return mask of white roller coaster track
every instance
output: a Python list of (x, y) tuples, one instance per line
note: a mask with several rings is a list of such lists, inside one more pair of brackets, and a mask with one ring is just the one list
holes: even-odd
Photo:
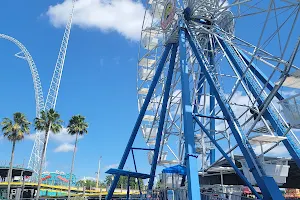
[(20, 53), (24, 54), (21, 57), (19, 53), (17, 57), (25, 59), (27, 61), (30, 68), (33, 80), (34, 88), (35, 92), (36, 110), (36, 116), (38, 117), (42, 109), (43, 111), (44, 107), (44, 99), (43, 95), (41, 82), (39, 77), (37, 68), (32, 57), (29, 52), (21, 42), (20, 42), (16, 39), (10, 36), (4, 34), (0, 34), (0, 38), (2, 38), (10, 41), (17, 45), (21, 51)]
[(56, 104), (57, 97), (59, 89), (61, 78), (63, 70), (67, 49), (70, 33), (72, 25), (73, 15), (74, 10), (75, 0), (73, 0), (72, 3), (72, 9), (69, 18), (69, 20), (65, 28), (64, 34), (60, 49), (55, 67), (54, 73), (53, 74), (52, 79), (48, 93), (45, 105), (45, 110), (48, 110), (52, 108), (55, 108)]
[[(42, 110), (48, 110), (52, 108), (55, 108), (61, 79), (64, 65), (70, 33), (71, 29), (74, 9), (75, 0), (72, 0), (72, 10), (67, 24), (65, 29), (63, 38), (59, 52), (51, 82), (46, 101), (45, 103), (40, 79), (38, 73), (37, 68), (34, 62), (32, 57), (24, 45), (14, 38), (4, 34), (0, 34), (0, 38), (8, 40), (16, 44), (20, 48), (21, 52), (15, 55), (19, 58), (25, 59), (28, 63), (30, 68), (33, 80), (35, 93), (36, 109), (36, 117), (39, 117)], [(34, 181), (38, 172), (40, 163), (41, 163), (42, 147), (44, 141), (43, 134), (37, 133), (35, 139), (31, 154), (28, 165), (28, 168), (32, 169), (34, 172), (32, 179)], [(48, 137), (45, 142), (48, 143)]]
[[(27, 61), (32, 75), (35, 93), (36, 109), (36, 117), (40, 117), (40, 113), (44, 108), (44, 100), (41, 82), (39, 77), (37, 68), (33, 59), (29, 52), (21, 42), (10, 36), (4, 34), (0, 34), (0, 38), (2, 38), (10, 41), (17, 45), (21, 51), (21, 52), (15, 55), (18, 57), (24, 59)], [(42, 142), (41, 138), (41, 134), (36, 134), (34, 145), (32, 150), (31, 157), (33, 156), (40, 159), (40, 155), (39, 153)], [(37, 167), (38, 167), (38, 163), (32, 163), (33, 165), (33, 169)]]
[[(59, 89), (65, 60), (68, 44), (70, 34), (72, 25), (74, 9), (75, 4), (75, 0), (73, 0), (72, 3), (72, 8), (64, 33), (57, 60), (51, 82), (50, 87), (48, 91), (46, 102), (44, 108), (46, 110), (48, 110), (52, 108), (55, 108)], [(28, 167), (34, 171), (34, 174), (32, 178), (33, 181), (37, 181), (36, 179), (41, 161), (42, 150), (42, 146), (44, 141), (46, 142), (46, 146), (47, 146), (49, 138), (49, 134), (47, 139), (45, 140), (40, 136), (45, 136), (42, 134), (36, 134), (36, 137), (28, 165)]]

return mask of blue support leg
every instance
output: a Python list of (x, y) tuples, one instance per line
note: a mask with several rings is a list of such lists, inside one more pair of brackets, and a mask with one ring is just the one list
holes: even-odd
[[(215, 108), (214, 110), (215, 102), (215, 98), (213, 93), (213, 89), (214, 88), (210, 87), (210, 103), (209, 108), (210, 114), (211, 116), (215, 116)], [(214, 49), (211, 45), (211, 43), (209, 43), (209, 52), (210, 50), (209, 57), (209, 62), (211, 67), (214, 67)], [(210, 119), (210, 132), (213, 138), (215, 138), (215, 132), (214, 132), (216, 127), (215, 123), (215, 119), (211, 118), (213, 119)], [(214, 163), (215, 161), (215, 149), (211, 149), (213, 150), (210, 150), (210, 155), (209, 153), (210, 159), (210, 164)], [(217, 69), (212, 69), (215, 70)]]
[(151, 176), (148, 183), (148, 193), (151, 194), (154, 181), (157, 164), (160, 147), (163, 130), (167, 106), (169, 98), (170, 88), (172, 81), (172, 79), (174, 68), (178, 45), (177, 44), (173, 44), (170, 61), (169, 68), (167, 76), (167, 81), (166, 79), (164, 94), (161, 109), (159, 121), (158, 130), (157, 132), (155, 145), (153, 158), (152, 161), (150, 176)]
[[(121, 160), (119, 164), (118, 169), (123, 169), (131, 149), (136, 136), (146, 111), (149, 103), (151, 99), (152, 95), (160, 76), (167, 58), (169, 54), (172, 44), (167, 44), (161, 58), (159, 63), (154, 77), (150, 86), (146, 97), (137, 119), (134, 127), (129, 140), (126, 147)], [(116, 187), (120, 177), (120, 175), (115, 175), (115, 176), (110, 188), (106, 197), (106, 200), (110, 200)]]
[(189, 80), (189, 75), (187, 62), (186, 55), (186, 37), (185, 30), (180, 27), (179, 34), (179, 42), (180, 60), (181, 74), (182, 96), (183, 122), (184, 128), (184, 136), (186, 156), (187, 173), (188, 187), (188, 200), (201, 200), (200, 189), (199, 178), (197, 166), (197, 157), (195, 154), (195, 147), (194, 134), (192, 110), (190, 95)]
[(247, 179), (241, 172), (235, 164), (222, 148), (217, 142), (213, 136), (204, 126), (197, 118), (198, 117), (194, 117), (194, 119), (204, 132), (211, 141), (217, 148), (229, 163), (232, 166), (236, 173), (249, 188), (255, 196), (259, 199), (261, 199), (260, 195), (259, 195), (251, 184)]
[(208, 69), (209, 63), (208, 63), (200, 46), (195, 42), (193, 37), (187, 34), (187, 38), (195, 56), (200, 66), (202, 71), (205, 75), (206, 79), (208, 83), (212, 88), (216, 99), (224, 115), (240, 149), (243, 154), (246, 161), (256, 181), (262, 192), (265, 199), (271, 200), (271, 199), (275, 200), (284, 199), (276, 183), (272, 177), (267, 177), (260, 163), (256, 158), (256, 155), (253, 149), (246, 136), (242, 130), (240, 125), (233, 112), (230, 105), (226, 100), (225, 96), (219, 83), (215, 76), (214, 77)]

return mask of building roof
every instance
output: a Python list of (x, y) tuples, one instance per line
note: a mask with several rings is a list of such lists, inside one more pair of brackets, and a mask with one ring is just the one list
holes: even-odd
[[(12, 174), (12, 176), (21, 176), (23, 174), (25, 176), (32, 176), (33, 171), (32, 170), (27, 168), (13, 167)], [(3, 177), (7, 177), (8, 172), (9, 168), (8, 166), (0, 166), (0, 176)]]
[(174, 166), (173, 166), (166, 168), (162, 170), (162, 173), (168, 173), (175, 174), (186, 175), (186, 168), (184, 166), (180, 165), (176, 165)]

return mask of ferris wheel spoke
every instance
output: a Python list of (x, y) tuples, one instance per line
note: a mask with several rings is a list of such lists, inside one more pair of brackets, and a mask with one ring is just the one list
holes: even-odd
[[(200, 29), (207, 31), (210, 34), (214, 35), (214, 36), (223, 40), (229, 43), (230, 44), (235, 45), (236, 48), (246, 53), (257, 60), (261, 61), (262, 62), (268, 66), (274, 68), (274, 69), (279, 71), (282, 72), (282, 70), (271, 63), (267, 61), (273, 61), (284, 65), (288, 64), (287, 61), (284, 60), (279, 57), (275, 56), (274, 56), (271, 54), (262, 49), (258, 48), (255, 46), (239, 38), (235, 37), (233, 38), (236, 39), (238, 41), (242, 42), (242, 44), (236, 43), (234, 43), (234, 41), (227, 40), (229, 39), (227, 38), (222, 37), (215, 33), (214, 33), (207, 29), (203, 28)], [(241, 47), (244, 46), (249, 48), (253, 48), (253, 53), (250, 52)], [(296, 69), (298, 69), (295, 65), (291, 66)], [(264, 55), (266, 56), (261, 56)], [(256, 54), (255, 52), (256, 50)]]
[[(257, 15), (263, 14), (268, 12), (268, 9), (261, 9), (260, 11), (248, 13), (243, 12), (236, 16), (234, 16), (235, 19), (239, 19), (247, 17), (251, 17)], [(295, 3), (290, 5), (278, 7), (276, 8), (272, 8), (271, 11), (276, 11), (283, 10), (287, 11), (292, 8), (299, 5), (297, 4), (299, 3)], [(251, 7), (252, 8), (254, 7), (249, 6), (249, 7), (249, 11)]]
[[(297, 19), (299, 11), (299, 8), (295, 8), (293, 11), (279, 27), (278, 26), (278, 22), (277, 24), (278, 19), (277, 18), (277, 14), (276, 17), (276, 22), (277, 28), (264, 43), (262, 46), (263, 49), (267, 47), (267, 46), (275, 36), (276, 35), (278, 36), (279, 44), (281, 55), (283, 55), (284, 54), (281, 46), (280, 37), (280, 31), (285, 24), (286, 26), (286, 24), (291, 17), (296, 13), (295, 19)], [(295, 20), (294, 19), (292, 26), (291, 26), (292, 28), (291, 33), (295, 24)], [(287, 42), (290, 38), (290, 35), (287, 39)], [(289, 42), (285, 43), (288, 44), (288, 43)]]

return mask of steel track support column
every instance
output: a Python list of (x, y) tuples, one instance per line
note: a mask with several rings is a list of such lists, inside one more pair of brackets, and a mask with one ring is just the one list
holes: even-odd
[(202, 51), (201, 47), (197, 46), (195, 41), (194, 43), (194, 38), (187, 33), (187, 37), (190, 45), (204, 74), (209, 85), (212, 86), (215, 97), (224, 115), (240, 149), (244, 156), (246, 160), (250, 170), (252, 173), (266, 200), (279, 200), (284, 199), (276, 183), (273, 178), (266, 175), (261, 165), (256, 158), (256, 155), (243, 131), (242, 131), (241, 127), (234, 114), (222, 91), (222, 89), (218, 82), (208, 69), (209, 64), (206, 59)]
[(188, 200), (201, 200), (200, 189), (199, 178), (197, 166), (197, 157), (195, 153), (194, 129), (192, 112), (193, 112), (191, 103), (190, 94), (189, 81), (189, 77), (188, 66), (186, 56), (186, 35), (185, 30), (182, 26), (182, 22), (180, 22), (179, 35), (179, 50), (180, 58), (181, 76), (182, 98), (183, 119), (184, 133), (185, 148), (186, 154), (185, 156), (186, 162), (188, 186)]
[(258, 194), (251, 184), (238, 168), (232, 160), (226, 153), (211, 134), (200, 121), (197, 117), (194, 116), (194, 119), (196, 122), (207, 136), (211, 141), (217, 148), (233, 168), (234, 169), (236, 173), (249, 188), (255, 196), (259, 199), (261, 199), (260, 195)]
[[(139, 114), (132, 132), (124, 152), (121, 160), (119, 164), (118, 169), (123, 169), (135, 139), (142, 121), (152, 96), (155, 88), (160, 76), (167, 58), (169, 54), (172, 44), (167, 44), (161, 58), (149, 89), (142, 107)], [(114, 179), (111, 185), (105, 200), (110, 200), (116, 187), (120, 177), (120, 175), (115, 175)]]
[(156, 139), (154, 151), (151, 168), (150, 175), (151, 176), (148, 183), (148, 194), (151, 194), (154, 181), (157, 164), (160, 147), (163, 131), (165, 118), (169, 96), (172, 80), (173, 73), (174, 69), (176, 56), (177, 52), (178, 44), (173, 44), (172, 49), (169, 67), (167, 77), (167, 79), (165, 83), (165, 87), (162, 105), (160, 115), (158, 129), (156, 137)]

